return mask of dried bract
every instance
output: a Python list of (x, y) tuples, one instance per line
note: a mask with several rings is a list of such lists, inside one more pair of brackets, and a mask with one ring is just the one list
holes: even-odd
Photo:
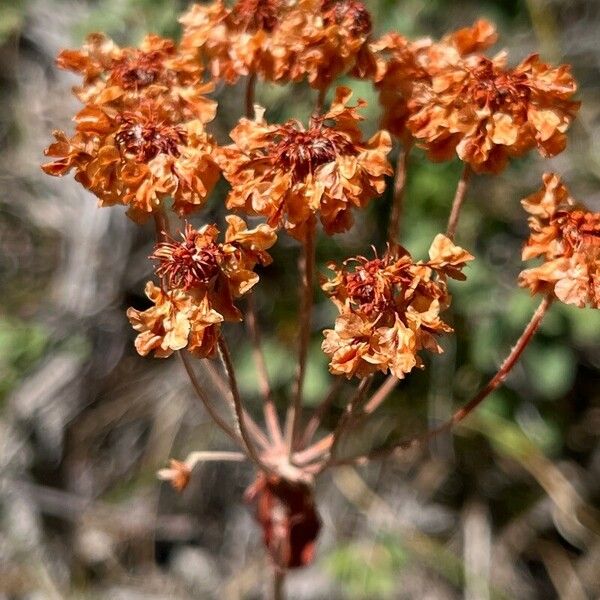
[(541, 257), (544, 261), (540, 266), (525, 270), (520, 274), (519, 285), (529, 288), (532, 293), (552, 294), (562, 302), (580, 307), (589, 306), (600, 309), (600, 212), (591, 212), (580, 206), (574, 201), (558, 175), (548, 172), (543, 178), (543, 188), (522, 201), (522, 205), (530, 215), (529, 222), (531, 234), (523, 250), (523, 260)]

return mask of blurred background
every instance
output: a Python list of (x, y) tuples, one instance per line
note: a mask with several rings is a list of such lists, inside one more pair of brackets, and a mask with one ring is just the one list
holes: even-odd
[[(153, 226), (135, 227), (119, 208), (98, 210), (95, 199), (71, 179), (54, 180), (41, 174), (42, 151), (55, 127), (71, 131), (70, 119), (79, 106), (69, 91), (77, 79), (54, 68), (54, 57), (61, 48), (78, 46), (87, 32), (104, 30), (122, 44), (136, 44), (146, 31), (178, 36), (177, 17), (187, 3), (164, 0), (0, 0), (0, 575), (0, 599), (120, 599), (260, 598), (265, 595), (267, 566), (257, 527), (241, 496), (253, 477), (250, 467), (231, 463), (197, 466), (188, 489), (179, 496), (154, 476), (171, 455), (182, 459), (192, 450), (229, 448), (195, 401), (178, 361), (143, 359), (136, 354), (125, 308), (144, 306), (143, 287), (149, 275)], [(555, 305), (505, 386), (450, 435), (439, 437), (428, 447), (367, 468), (342, 468), (318, 482), (317, 496), (324, 524), (314, 565), (288, 577), (290, 598), (407, 599), (565, 598), (575, 600), (600, 597), (600, 312)], [(538, 188), (543, 170), (555, 169), (564, 176), (575, 197), (600, 210), (600, 3), (596, 0), (374, 0), (370, 2), (377, 34), (394, 29), (408, 36), (439, 35), (485, 16), (496, 23), (501, 37), (496, 49), (509, 48), (512, 64), (535, 50), (548, 60), (571, 62), (581, 88), (582, 111), (571, 130), (568, 150), (549, 163), (532, 154), (496, 178), (478, 177), (471, 187), (457, 239), (477, 257), (465, 282), (455, 286), (451, 319), (458, 332), (444, 342), (446, 351), (402, 383), (367, 427), (357, 432), (343, 451), (352, 453), (389, 439), (413, 435), (449, 416), (453, 407), (468, 399), (495, 371), (538, 303), (516, 285), (522, 243), (529, 233), (519, 199)], [(256, 293), (265, 336), (267, 357), (280, 406), (284, 407), (294, 369), (297, 244), (282, 236)], [(416, 257), (423, 258), (434, 235), (444, 227), (460, 168), (458, 163), (431, 165), (416, 151), (410, 166), (402, 242)], [(350, 233), (318, 242), (320, 271), (326, 262), (382, 247), (390, 197), (375, 200)], [(308, 115), (315, 99), (310, 89), (259, 84), (257, 93), (270, 121)], [(325, 358), (320, 351), (321, 329), (332, 325), (335, 311), (323, 295), (317, 295), (307, 391), (309, 402), (315, 404), (330, 386)], [(245, 397), (257, 415), (260, 410), (250, 351), (241, 327), (228, 330)], [(243, 109), (243, 88), (217, 88), (220, 110), (211, 130), (222, 143)], [(346, 81), (368, 104), (365, 132), (376, 130), (378, 101), (368, 83)], [(201, 220), (222, 222), (225, 184), (220, 185)], [(345, 388), (326, 425), (340, 415)]]

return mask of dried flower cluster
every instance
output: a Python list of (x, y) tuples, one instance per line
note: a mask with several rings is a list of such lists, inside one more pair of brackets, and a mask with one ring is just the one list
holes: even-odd
[[(544, 157), (555, 156), (566, 148), (566, 133), (580, 106), (573, 98), (577, 88), (568, 66), (551, 67), (534, 54), (512, 68), (503, 52), (491, 58), (481, 54), (498, 40), (494, 26), (484, 19), (437, 40), (409, 40), (396, 31), (375, 37), (371, 15), (360, 0), (239, 0), (230, 7), (221, 0), (191, 6), (180, 20), (183, 30), (180, 44), (149, 34), (137, 48), (121, 48), (103, 34), (92, 34), (80, 50), (63, 50), (57, 64), (82, 76), (73, 92), (82, 103), (72, 136), (56, 130), (43, 170), (56, 177), (73, 171), (77, 182), (97, 196), (101, 206), (123, 205), (135, 222), (156, 221), (157, 244), (151, 256), (159, 282), (145, 285), (150, 307), (128, 310), (138, 354), (165, 357), (179, 351), (196, 393), (217, 425), (241, 452), (197, 452), (158, 473), (180, 491), (187, 486), (197, 461), (249, 459), (259, 471), (246, 499), (255, 504), (266, 548), (280, 571), (309, 563), (320, 527), (313, 489), (315, 475), (336, 464), (337, 443), (353, 420), (376, 409), (397, 382), (423, 363), (422, 351), (441, 352), (438, 336), (453, 332), (441, 315), (450, 306), (449, 279), (462, 280), (472, 255), (453, 242), (470, 172), (499, 173), (511, 159), (535, 149)], [(547, 174), (541, 191), (522, 201), (532, 229), (522, 259), (541, 257), (542, 265), (522, 271), (519, 284), (545, 297), (515, 346), (490, 384), (448, 423), (462, 419), (502, 382), (533, 336), (553, 298), (581, 307), (600, 307), (600, 215), (577, 206), (557, 175)], [(331, 400), (327, 397), (303, 431), (302, 401), (311, 329), (316, 240), (321, 229), (326, 236), (348, 231), (364, 207), (383, 195), (394, 172), (388, 160), (394, 140), (400, 145), (385, 252), (370, 259), (360, 256), (328, 265), (334, 275), (320, 280), (322, 289), (339, 311), (333, 328), (325, 330), (322, 344), (333, 376), (362, 379), (334, 431), (310, 445)], [(270, 250), (282, 229), (300, 245), (300, 297), (297, 374), (283, 428), (274, 402), (252, 302), (243, 316), (235, 301), (253, 290), (260, 279), (255, 268), (271, 264)], [(446, 233), (435, 236), (426, 261), (416, 261), (397, 241), (410, 148), (419, 144), (433, 161), (458, 157), (465, 165), (450, 212)], [(246, 410), (221, 324), (242, 321), (246, 315), (263, 396), (266, 434)], [(307, 125), (293, 118), (277, 124), (265, 119), (268, 110), (253, 103), (257, 79), (283, 84), (304, 81), (317, 92), (313, 113)], [(246, 112), (229, 133), (233, 143), (220, 147), (208, 129), (219, 107), (209, 96), (220, 83), (232, 84), (246, 77)], [(189, 357), (212, 358), (218, 349), (230, 385), (232, 427), (195, 379)], [(369, 80), (379, 94), (382, 129), (367, 140), (361, 130), (363, 100), (351, 105), (351, 90), (336, 84), (341, 75)], [(171, 226), (177, 218), (199, 215), (222, 174), (230, 187), (222, 203), (227, 227), (222, 242), (216, 224), (182, 224), (181, 240), (171, 237)], [(390, 373), (370, 400), (362, 396), (378, 373)], [(242, 216), (262, 221), (249, 228)], [(334, 97), (325, 109), (328, 91)]]
[(268, 224), (274, 227), (284, 227), (289, 234), (299, 239), (305, 238), (307, 225), (313, 216), (318, 215), (326, 233), (331, 234), (348, 230), (352, 224), (352, 209), (363, 208), (374, 197), (381, 194), (385, 188), (385, 176), (393, 172), (386, 158), (391, 148), (389, 133), (381, 130), (365, 143), (358, 125), (361, 119), (355, 107), (347, 106), (351, 93), (348, 88), (338, 88), (330, 110), (323, 115), (312, 119), (308, 129), (297, 121), (289, 121), (281, 125), (267, 125), (260, 110), (255, 120), (242, 119), (231, 134), (234, 144), (223, 149), (223, 173), (233, 187), (226, 201), (227, 208), (241, 210), (251, 215), (260, 215), (266, 217)]
[(595, 308), (600, 308), (600, 213), (589, 211), (577, 205), (562, 182), (560, 177), (553, 173), (546, 173), (543, 179), (543, 188), (522, 201), (522, 205), (530, 215), (529, 222), (531, 234), (523, 250), (523, 260), (541, 257), (544, 261), (540, 266), (525, 270), (519, 276), (519, 284), (530, 289), (532, 293), (550, 293), (563, 302), (581, 307), (588, 305)]
[(282, 83), (307, 79), (312, 87), (323, 90), (332, 84), (337, 77), (356, 68), (372, 27), (371, 18), (363, 3), (356, 0), (300, 0), (295, 3), (279, 0), (239, 0), (229, 9), (219, 0), (209, 5), (195, 4), (180, 20), (183, 25), (182, 49), (208, 63), (214, 77), (234, 84), (240, 76), (255, 74), (266, 80)]
[(227, 217), (228, 225), (224, 243), (216, 242), (219, 232), (215, 225), (205, 225), (198, 231), (188, 224), (180, 242), (173, 240), (160, 243), (151, 257), (159, 261), (156, 274), (163, 277), (164, 290), (150, 282), (146, 286), (146, 294), (154, 306), (144, 311), (129, 308), (127, 315), (135, 330), (139, 332), (135, 344), (139, 353), (144, 356), (151, 352), (157, 357), (168, 357), (174, 352), (185, 348), (191, 353), (199, 357), (213, 356), (220, 331), (220, 324), (224, 321), (240, 321), (242, 316), (232, 301), (249, 292), (260, 278), (253, 270), (257, 264), (268, 265), (272, 257), (265, 251), (275, 243), (276, 235), (268, 225), (261, 225), (250, 231), (239, 217), (232, 215)]
[(437, 353), (443, 351), (435, 338), (436, 334), (452, 332), (452, 328), (440, 318), (440, 313), (450, 305), (446, 278), (465, 279), (461, 269), (474, 257), (440, 233), (432, 243), (429, 252), (429, 261), (414, 262), (407, 250), (397, 247), (389, 248), (381, 258), (368, 259), (361, 257), (347, 260), (342, 267), (330, 263), (335, 276), (322, 284), (323, 289), (335, 304), (340, 314), (336, 320), (334, 329), (324, 331), (323, 351), (331, 357), (330, 371), (337, 375), (365, 377), (377, 371), (390, 372), (400, 380), (415, 367), (424, 366), (418, 353), (422, 348)]

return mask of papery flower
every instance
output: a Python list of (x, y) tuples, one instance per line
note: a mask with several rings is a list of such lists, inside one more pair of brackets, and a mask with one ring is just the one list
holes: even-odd
[(400, 138), (412, 135), (406, 128), (406, 122), (410, 115), (408, 104), (417, 83), (431, 84), (432, 77), (470, 54), (484, 50), (496, 42), (497, 36), (494, 26), (488, 21), (481, 19), (470, 26), (449, 34), (437, 43), (428, 38), (411, 41), (397, 33), (389, 33), (369, 44), (369, 51), (376, 66), (371, 69), (371, 76), (379, 93), (379, 97), (383, 110), (381, 126)]
[[(243, 118), (231, 133), (234, 144), (223, 149), (222, 171), (233, 188), (227, 198), (227, 207), (265, 216), (272, 227), (283, 227), (298, 240), (305, 237), (307, 224), (314, 215), (319, 217), (327, 234), (332, 234), (350, 229), (353, 221), (351, 209), (364, 207), (374, 197), (385, 190), (385, 176), (393, 173), (386, 157), (392, 147), (388, 132), (380, 131), (367, 141), (363, 141), (358, 124), (361, 118), (354, 107), (346, 106), (352, 94), (348, 88), (338, 88), (330, 110), (322, 116), (313, 118), (308, 128), (304, 128), (298, 121), (289, 121), (282, 125), (268, 125), (263, 118), (263, 112), (259, 111), (254, 121)], [(359, 101), (358, 108), (365, 104)]]
[(287, 65), (289, 79), (297, 81), (306, 79), (314, 89), (325, 90), (340, 76), (351, 72), (358, 76), (365, 76), (372, 67), (367, 50), (367, 42), (372, 29), (372, 21), (371, 16), (364, 3), (359, 0), (300, 0), (295, 9), (290, 12), (274, 33), (272, 41), (273, 51), (277, 66), (276, 72), (284, 72)]
[(162, 278), (164, 290), (149, 282), (146, 287), (146, 294), (154, 305), (145, 311), (128, 308), (127, 315), (135, 330), (139, 332), (135, 344), (139, 353), (144, 356), (153, 351), (156, 357), (168, 357), (175, 351), (184, 349), (201, 358), (214, 355), (220, 331), (220, 324), (224, 321), (239, 321), (242, 317), (241, 312), (233, 303), (234, 299), (246, 294), (260, 279), (253, 270), (257, 264), (268, 265), (272, 259), (266, 251), (276, 242), (276, 236), (272, 229), (264, 224), (248, 231), (245, 223), (238, 217), (230, 215), (224, 243), (217, 242), (219, 232), (215, 225), (205, 225), (199, 231), (187, 225), (180, 241), (170, 239), (158, 244), (151, 258), (159, 261), (155, 272)]
[(147, 35), (138, 48), (121, 48), (103, 34), (95, 33), (88, 36), (86, 43), (80, 50), (63, 50), (56, 59), (59, 67), (81, 74), (83, 78), (82, 85), (74, 87), (74, 93), (83, 103), (112, 108), (116, 110), (135, 110), (141, 101), (147, 99), (158, 99), (170, 114), (172, 121), (197, 119), (204, 123), (211, 121), (215, 116), (216, 102), (204, 96), (214, 89), (213, 83), (203, 83), (201, 63), (178, 51), (173, 41), (154, 35)]
[(173, 209), (181, 215), (189, 214), (202, 206), (221, 174), (216, 161), (217, 146), (199, 119), (183, 122), (173, 121), (166, 105), (145, 100), (136, 110), (118, 112), (90, 104), (76, 115), (76, 134), (70, 138), (60, 131), (53, 132), (56, 140), (44, 153), (55, 160), (41, 167), (50, 175), (61, 176), (74, 169), (76, 180), (98, 197), (100, 206), (122, 204), (128, 207), (128, 216), (141, 223), (158, 209), (163, 199), (170, 196), (173, 200)]
[(519, 285), (530, 289), (532, 293), (552, 294), (564, 303), (584, 307), (600, 308), (600, 212), (591, 212), (577, 204), (572, 198), (558, 175), (551, 173), (546, 173), (543, 178), (543, 187), (537, 192), (521, 201), (529, 216), (530, 236), (523, 250), (522, 259), (527, 260), (539, 257), (544, 261), (540, 266), (522, 271), (519, 277)]
[(540, 61), (538, 55), (531, 55), (514, 68), (506, 68), (504, 54), (492, 60), (481, 56), (472, 56), (453, 64), (433, 75), (431, 83), (421, 83), (415, 88), (409, 107), (411, 115), (406, 124), (414, 136), (425, 147), (431, 160), (447, 160), (455, 153), (475, 171), (497, 173), (505, 167), (509, 157), (521, 156), (535, 147), (545, 157), (555, 156), (566, 147), (566, 132), (579, 107), (579, 103), (571, 100), (576, 90), (576, 84), (567, 65), (552, 67)]
[(179, 19), (183, 26), (183, 32), (181, 44), (182, 50), (191, 56), (206, 62), (209, 66), (213, 77), (224, 80), (228, 83), (235, 83), (240, 76), (251, 74), (259, 74), (264, 78), (270, 80), (281, 80), (286, 78), (287, 69), (285, 56), (281, 56), (276, 60), (273, 54), (272, 37), (279, 24), (284, 21), (292, 8), (288, 3), (281, 0), (238, 0), (231, 8), (227, 8), (222, 0), (217, 0), (209, 4), (195, 4)]
[(328, 267), (334, 271), (334, 276), (322, 282), (322, 288), (335, 304), (339, 312), (334, 329), (324, 331), (325, 339), (321, 347), (331, 359), (329, 367), (331, 372), (338, 375), (365, 377), (377, 371), (389, 372), (401, 379), (414, 368), (423, 366), (418, 352), (423, 349), (438, 353), (442, 351), (435, 336), (439, 334), (451, 332), (452, 328), (441, 319), (440, 313), (450, 305), (450, 298), (446, 282), (447, 277), (464, 280), (463, 267), (474, 257), (439, 233), (430, 247), (428, 261), (414, 262), (409, 253), (401, 247), (388, 248), (383, 256), (369, 260), (364, 257), (349, 259), (340, 266), (331, 263)]

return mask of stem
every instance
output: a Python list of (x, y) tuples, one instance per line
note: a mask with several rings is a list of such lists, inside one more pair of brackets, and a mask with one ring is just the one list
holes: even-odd
[(319, 405), (316, 407), (311, 416), (306, 427), (301, 443), (301, 447), (305, 447), (310, 443), (323, 419), (336, 398), (343, 383), (343, 379), (340, 377), (336, 377), (328, 393)]
[(325, 88), (319, 90), (316, 102), (314, 111), (313, 116), (318, 116), (322, 114), (324, 107), (327, 90), (326, 86)]
[(427, 442), (437, 435), (450, 429), (455, 425), (465, 419), (487, 397), (503, 383), (510, 372), (537, 331), (552, 302), (552, 298), (548, 296), (542, 300), (513, 348), (496, 373), (482, 389), (469, 401), (454, 413), (451, 418), (439, 426), (417, 437), (396, 443), (391, 446), (377, 449), (364, 456), (333, 462), (332, 465), (337, 466), (345, 464), (365, 464), (372, 460), (389, 456), (399, 450), (407, 450), (415, 444), (422, 444)]
[(252, 343), (252, 351), (256, 369), (259, 385), (263, 399), (263, 407), (264, 417), (271, 440), (277, 445), (281, 445), (283, 441), (281, 429), (270, 387), (265, 358), (261, 348), (261, 340), (253, 295), (251, 293), (248, 298), (246, 322)]
[(273, 592), (272, 596), (273, 600), (284, 600), (284, 588), (286, 572), (281, 569), (277, 566), (275, 566), (273, 576)]
[(313, 285), (315, 262), (316, 219), (312, 214), (307, 224), (306, 235), (301, 256), (299, 262), (299, 269), (301, 277), (301, 305), (299, 341), (299, 352), (293, 403), (288, 412), (286, 426), (286, 438), (289, 454), (291, 456), (298, 438), (301, 418), (303, 389), (306, 370), (311, 327), (311, 318), (313, 298)]
[(255, 88), (256, 88), (256, 73), (251, 73), (247, 79), (245, 95), (245, 113), (247, 118), (250, 119), (254, 117)]
[(209, 400), (198, 380), (191, 364), (190, 357), (183, 351), (179, 351), (178, 355), (184, 366), (196, 395), (201, 401), (203, 405), (213, 420), (224, 432), (231, 439), (237, 444), (242, 446), (241, 440), (234, 430), (221, 416)]
[(271, 469), (265, 465), (259, 456), (250, 437), (247, 422), (248, 416), (243, 407), (233, 365), (227, 344), (223, 336), (221, 334), (218, 339), (218, 347), (223, 360), (229, 381), (233, 400), (233, 405), (239, 431), (249, 456), (258, 467), (265, 472), (272, 473)]
[(472, 171), (468, 163), (465, 163), (461, 176), (458, 183), (449, 218), (446, 233), (447, 237), (453, 240), (455, 235), (459, 219), (461, 208), (465, 198), (468, 184)]
[[(355, 427), (368, 415), (375, 411), (383, 402), (400, 381), (394, 376), (390, 374), (384, 382), (365, 404), (361, 408), (360, 413), (356, 414), (356, 410), (353, 411), (354, 417), (353, 422), (349, 423), (345, 428)], [(294, 458), (296, 464), (305, 464), (314, 460), (325, 454), (329, 450), (333, 443), (336, 432), (332, 432), (301, 452), (296, 453)], [(356, 400), (352, 400), (349, 406), (355, 401)], [(334, 451), (331, 449), (330, 454)]]
[(412, 147), (412, 143), (408, 142), (400, 148), (397, 160), (393, 191), (392, 207), (388, 229), (388, 241), (390, 245), (395, 245), (398, 237), (401, 219), (403, 211), (404, 199), (406, 184), (409, 155)]

